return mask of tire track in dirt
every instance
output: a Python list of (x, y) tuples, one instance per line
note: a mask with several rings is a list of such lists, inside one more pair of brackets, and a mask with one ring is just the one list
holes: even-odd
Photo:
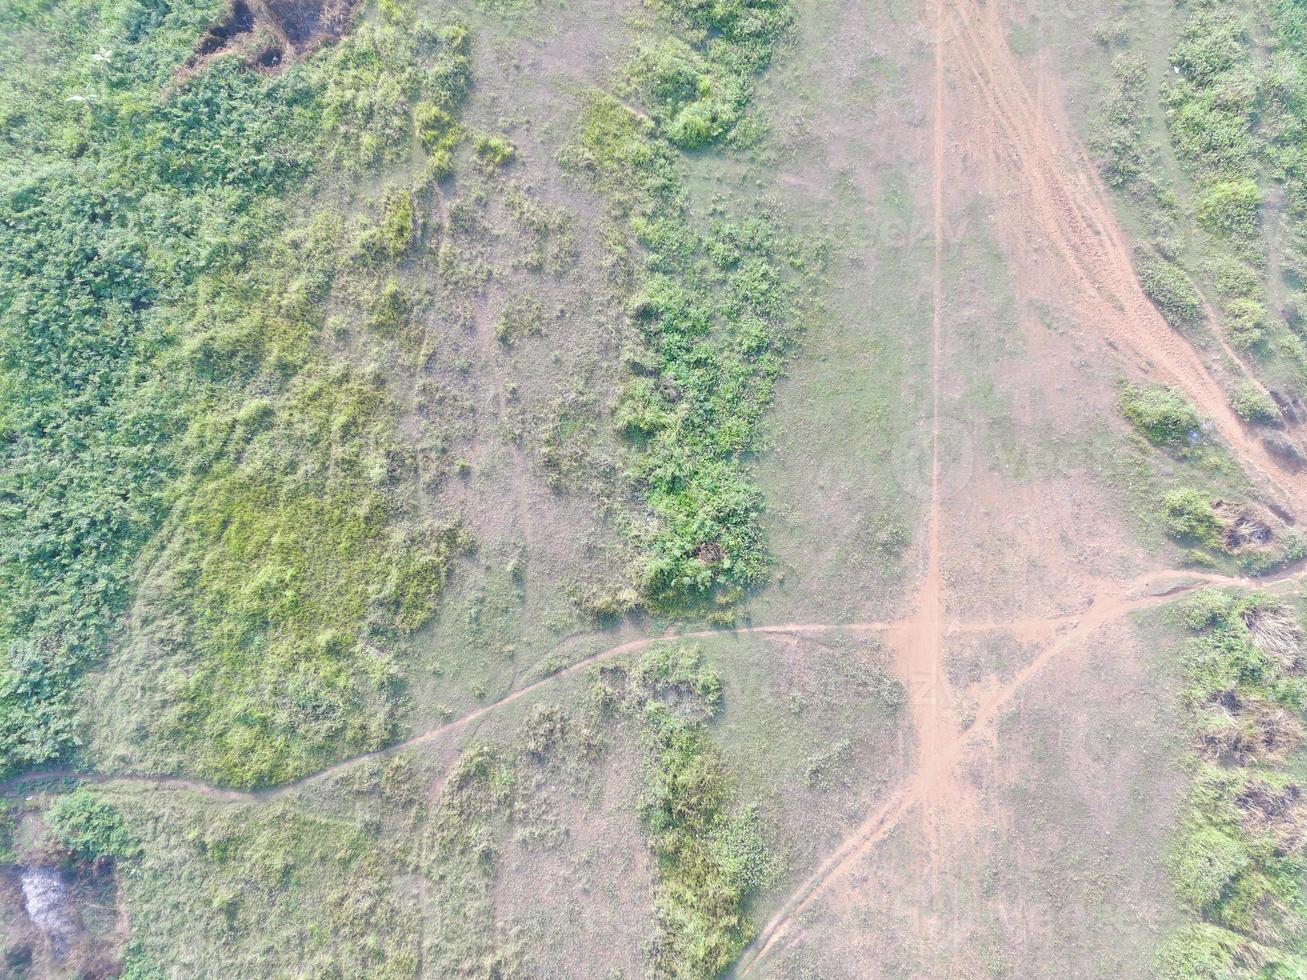
[[(938, 0), (934, 6), (934, 44), (933, 195), (935, 241), (932, 385), (934, 411), (930, 557), (917, 618), (912, 625), (926, 634), (905, 636), (908, 665), (929, 668), (931, 648), (938, 669), (937, 607), (939, 526), (938, 461), (942, 286), (944, 143), (947, 48), (957, 48), (983, 105), (981, 113), (963, 114), (980, 132), (968, 134), (990, 158), (992, 182), (1011, 192), (1002, 199), (1021, 202), (1021, 217), (1005, 216), (1020, 232), (1010, 242), (1029, 234), (1029, 221), (1055, 249), (1080, 294), (1097, 314), (1107, 334), (1171, 383), (1178, 384), (1215, 425), (1234, 453), (1294, 510), (1307, 500), (1307, 487), (1297, 475), (1284, 473), (1231, 411), (1222, 388), (1194, 348), (1165, 322), (1139, 285), (1128, 248), (1107, 206), (1104, 191), (1083, 148), (1075, 142), (1067, 119), (1051, 126), (1022, 80), (1000, 27), (998, 4), (986, 4), (982, 12), (988, 36), (979, 34), (964, 4)], [(1151, 590), (1143, 597), (1127, 599), (1133, 589), (1156, 578), (1149, 575), (1069, 621), (1073, 626), (1005, 684), (978, 704), (974, 724), (939, 751), (939, 713), (926, 705), (917, 723), (921, 756), (916, 775), (852, 832), (787, 899), (736, 965), (733, 976), (746, 976), (778, 946), (797, 917), (885, 838), (914, 805), (924, 808), (925, 837), (933, 868), (937, 851), (931, 802), (947, 793), (946, 780), (967, 746), (988, 729), (1002, 707), (1056, 655), (1117, 617), (1159, 604), (1203, 584), (1255, 585), (1251, 580), (1199, 574), (1191, 577), (1190, 584)], [(1233, 355), (1230, 360), (1248, 377), (1246, 365)], [(1057, 146), (1053, 133), (1062, 133), (1068, 146)]]
[(1218, 585), (1245, 587), (1301, 580), (1307, 573), (1300, 570), (1271, 580), (1257, 580), (1209, 574), (1168, 571), (1145, 573), (1114, 595), (1097, 602), (1084, 613), (1068, 621), (1061, 618), (1052, 621), (1071, 626), (1043, 650), (1036, 657), (977, 705), (974, 724), (959, 732), (934, 755), (923, 755), (917, 773), (850, 833), (816, 870), (794, 890), (757, 936), (742, 958), (731, 976), (746, 977), (765, 959), (779, 950), (797, 917), (828, 891), (862, 859), (868, 856), (893, 830), (914, 805), (927, 803), (935, 787), (963, 757), (965, 749), (991, 728), (1005, 706), (1053, 660), (1106, 625), (1132, 613), (1160, 606), (1205, 586)]
[[(1032, 229), (1054, 249), (1077, 295), (1096, 316), (1097, 326), (1115, 343), (1143, 362), (1154, 377), (1180, 387), (1211, 422), (1242, 464), (1252, 471), (1292, 512), (1307, 510), (1307, 474), (1287, 472), (1232, 410), (1222, 386), (1191, 343), (1168, 325), (1138, 284), (1129, 247), (1110, 210), (1102, 184), (1057, 100), (1036, 105), (1007, 45), (998, 4), (941, 4), (936, 17), (956, 27), (945, 36), (971, 83), (958, 90), (979, 102), (975, 112), (963, 113), (979, 131), (967, 137), (989, 155), (989, 173), (1011, 241), (1029, 240)], [(1212, 332), (1242, 377), (1264, 389), (1216, 331)], [(1025, 269), (1026, 275), (1041, 275), (1038, 269)]]

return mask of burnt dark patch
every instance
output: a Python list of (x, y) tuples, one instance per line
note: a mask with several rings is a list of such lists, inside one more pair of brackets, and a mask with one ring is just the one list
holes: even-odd
[(118, 911), (119, 901), (115, 871), (111, 862), (89, 863), (59, 859), (58, 855), (45, 855), (33, 864), (0, 865), (0, 920), (6, 923), (6, 940), (0, 958), (0, 976), (72, 976), (98, 979), (118, 976), (121, 971), (121, 948), (126, 937)]
[(239, 49), (246, 53), (245, 66), (266, 74), (275, 74), (291, 61), (314, 50), (322, 44), (338, 39), (351, 24), (359, 0), (232, 0), (223, 18), (209, 29), (196, 45), (195, 52), (186, 67), (192, 71), (208, 57)]
[(1241, 706), (1241, 701), (1236, 692), (1232, 690), (1227, 690), (1216, 693), (1211, 696), (1211, 702), (1220, 706), (1233, 713), (1237, 713)]
[(320, 44), (341, 37), (352, 19), (357, 0), (263, 0), (264, 8), (272, 24), (296, 54), (311, 50)]
[(244, 0), (234, 0), (224, 18), (210, 28), (197, 47), (196, 53), (201, 56), (215, 54), (227, 48), (233, 40), (241, 35), (251, 33), (255, 25), (255, 14)]
[(274, 70), (281, 66), (283, 59), (283, 51), (279, 48), (274, 47), (265, 50), (258, 55), (254, 60), (254, 64), (259, 68), (269, 70)]
[(720, 544), (716, 542), (705, 542), (698, 545), (694, 551), (694, 556), (701, 562), (705, 564), (714, 564), (719, 563), (725, 559), (726, 553)]
[(312, 0), (265, 0), (265, 4), (270, 16), (290, 43), (295, 46), (301, 46), (313, 39), (319, 32), (323, 17), (323, 3)]

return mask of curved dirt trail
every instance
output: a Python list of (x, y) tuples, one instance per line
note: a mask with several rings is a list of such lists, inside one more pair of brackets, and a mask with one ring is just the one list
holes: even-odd
[[(366, 753), (348, 757), (301, 778), (268, 788), (248, 790), (226, 787), (191, 778), (151, 774), (83, 772), (67, 767), (32, 771), (0, 782), (0, 795), (11, 794), (31, 785), (69, 777), (92, 784), (125, 786), (193, 792), (208, 798), (238, 802), (257, 802), (277, 799), (361, 764), (383, 758), (460, 731), (497, 712), (595, 664), (647, 649), (658, 643), (743, 635), (889, 634), (894, 641), (919, 629), (920, 615), (907, 620), (842, 623), (793, 622), (747, 627), (728, 627), (636, 637), (597, 652), (460, 717), (414, 734), (409, 738)], [(1145, 574), (1132, 585), (1155, 581), (1168, 597), (1205, 585), (1247, 587), (1297, 581), (1307, 577), (1307, 567), (1291, 569), (1258, 580), (1183, 570), (1166, 570)], [(1024, 630), (1053, 630), (1076, 617), (1059, 616), (1046, 619), (1023, 619), (1011, 623), (995, 622), (939, 624), (940, 634), (1014, 628)], [(1115, 615), (1125, 615), (1131, 608), (1106, 600), (1099, 609), (1116, 609)]]
[[(734, 976), (747, 976), (767, 957), (778, 950), (792, 928), (794, 920), (880, 844), (914, 806), (928, 807), (941, 781), (947, 779), (954, 765), (962, 759), (966, 748), (990, 729), (1004, 707), (1053, 660), (1104, 626), (1130, 614), (1165, 604), (1179, 596), (1209, 585), (1255, 586), (1261, 582), (1217, 575), (1166, 571), (1145, 573), (1112, 596), (1096, 601), (1086, 612), (1068, 621), (1062, 618), (1047, 621), (1071, 626), (1005, 683), (979, 701), (971, 727), (954, 733), (932, 754), (922, 752), (917, 773), (860, 823), (792, 894), (759, 933), (749, 951), (739, 960)], [(1299, 571), (1275, 581), (1298, 581), (1307, 573)]]
[(635, 638), (600, 651), (513, 691), (504, 697), (448, 722), (433, 727), (379, 749), (346, 758), (301, 778), (264, 789), (242, 790), (182, 777), (141, 774), (84, 773), (65, 767), (29, 772), (0, 783), (0, 795), (26, 786), (55, 779), (72, 778), (95, 784), (138, 785), (143, 787), (189, 791), (214, 799), (251, 802), (272, 800), (285, 796), (316, 782), (323, 781), (359, 764), (388, 757), (401, 751), (431, 742), (443, 736), (457, 733), (496, 712), (592, 665), (646, 649), (654, 644), (734, 635), (819, 634), (836, 632), (871, 633), (892, 629), (898, 624), (886, 622), (850, 623), (800, 623), (796, 622), (752, 627), (726, 627)]
[[(1076, 138), (1069, 118), (1056, 100), (1035, 101), (1007, 44), (1001, 5), (964, 0), (956, 4), (940, 3), (936, 12), (944, 55), (952, 55), (957, 66), (959, 98), (975, 103), (960, 116), (970, 122), (967, 140), (981, 151), (988, 172), (980, 175), (994, 191), (1009, 241), (1030, 240), (1032, 231), (1053, 250), (1053, 271), (1071, 287), (1082, 311), (1092, 311), (1099, 331), (1144, 363), (1152, 377), (1180, 387), (1214, 426), (1242, 464), (1258, 475), (1290, 512), (1307, 512), (1307, 473), (1288, 473), (1233, 411), (1221, 383), (1192, 344), (1167, 323), (1143, 291), (1135, 273), (1129, 247), (1113, 215), (1105, 191), (1083, 145)], [(1011, 256), (1018, 265), (1036, 266), (1045, 258), (1027, 253)], [(1226, 350), (1242, 377), (1260, 386), (1233, 352)], [(1026, 275), (1047, 277), (1050, 269), (1025, 268)]]
[[(943, 225), (948, 56), (956, 58), (963, 137), (983, 155), (1010, 241), (1028, 240), (1032, 230), (1050, 246), (1056, 270), (1111, 341), (1143, 361), (1151, 375), (1182, 388), (1240, 459), (1291, 512), (1307, 506), (1307, 479), (1284, 470), (1232, 412), (1221, 384), (1192, 345), (1168, 325), (1144, 293), (1135, 274), (1129, 248), (1118, 227), (1090, 159), (1063, 114), (1051, 119), (1027, 88), (1008, 46), (999, 4), (935, 0), (934, 25), (933, 199), (935, 242), (933, 294), (933, 453), (928, 562), (916, 616), (893, 632), (903, 671), (932, 675), (931, 693), (946, 693), (938, 679), (942, 632), (940, 570), (939, 427)], [(1255, 586), (1254, 580), (1198, 573), (1170, 583), (1170, 573), (1153, 573), (1115, 589), (1110, 584), (1085, 613), (1072, 617), (1020, 621), (1031, 634), (1063, 632), (1007, 683), (981, 698), (971, 727), (948, 732), (934, 697), (915, 707), (920, 760), (915, 775), (863, 821), (784, 902), (738, 962), (732, 975), (747, 976), (785, 941), (796, 919), (883, 840), (910, 810), (919, 808), (932, 870), (937, 860), (936, 809), (949, 795), (952, 770), (969, 745), (989, 729), (1003, 707), (1052, 660), (1109, 622), (1207, 584)], [(958, 624), (961, 629), (1012, 629), (1017, 622)], [(1294, 581), (1304, 573), (1293, 569), (1265, 581)], [(1247, 377), (1246, 365), (1226, 348), (1232, 364)]]

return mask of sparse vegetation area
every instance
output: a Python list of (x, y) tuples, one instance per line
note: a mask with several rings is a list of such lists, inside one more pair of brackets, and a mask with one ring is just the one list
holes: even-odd
[(1296, 612), (1276, 598), (1261, 593), (1240, 597), (1209, 589), (1184, 602), (1178, 617), (1192, 635), (1182, 652), (1186, 681), (1184, 704), (1194, 742), (1193, 775), (1169, 861), (1176, 892), (1196, 921), (1175, 931), (1159, 953), (1160, 974), (1180, 980), (1201, 978), (1295, 976), (1307, 968), (1299, 950), (1307, 928), (1307, 906), (1303, 892), (1303, 847), (1307, 839), (1307, 800), (1289, 762), (1301, 748), (1304, 706), (1302, 630)]
[(754, 933), (748, 914), (748, 902), (776, 871), (775, 859), (769, 852), (755, 813), (733, 799), (723, 764), (709, 734), (707, 723), (721, 708), (722, 682), (704, 661), (699, 646), (669, 644), (646, 654), (627, 675), (610, 671), (599, 674), (593, 696), (600, 704), (630, 715), (639, 723), (646, 748), (643, 810), (659, 872), (656, 905), (659, 932), (654, 942), (652, 958), (654, 974), (661, 977), (713, 977), (730, 965)]
[(655, 520), (632, 519), (629, 530), (648, 557), (639, 574), (641, 591), (654, 605), (671, 608), (708, 601), (728, 605), (765, 579), (768, 560), (759, 534), (760, 494), (742, 467), (782, 369), (784, 352), (795, 336), (800, 303), (790, 274), (805, 267), (796, 243), (785, 241), (773, 222), (760, 212), (733, 221), (723, 210), (710, 215), (706, 233), (691, 215), (675, 148), (700, 148), (723, 138), (736, 121), (752, 76), (765, 65), (790, 20), (785, 4), (758, 1), (719, 5), (661, 4), (680, 35), (638, 55), (627, 74), (644, 80), (640, 93), (649, 103), (654, 119), (639, 114), (611, 95), (596, 91), (587, 99), (579, 136), (568, 157), (571, 168), (592, 178), (614, 203), (628, 239), (622, 260), (632, 330), (623, 357), (632, 370), (617, 409), (617, 426), (632, 446), (630, 471)]
[[(1123, 4), (1087, 39), (1081, 9), (1002, 5), (829, 5), (810, 0), (452, 0), (16, 0), (0, 5), (0, 974), (27, 977), (712, 978), (761, 975), (1307, 977), (1304, 627), (1287, 588), (1302, 579), (1307, 352), (1302, 279), (1304, 17), (1294, 0)], [(1090, 148), (1126, 210), (1121, 229), (1069, 128), (1093, 87), (1105, 97)], [(1183, 682), (1136, 637), (1180, 623)], [(1274, 594), (1201, 590), (1263, 577)], [(1086, 65), (1084, 80), (1059, 69), (1060, 42)]]
[[(1168, 77), (1150, 80), (1144, 42), (1106, 30), (1100, 41), (1115, 52), (1114, 76), (1103, 98), (1095, 141), (1106, 179), (1129, 193), (1153, 233), (1153, 248), (1141, 249), (1136, 265), (1142, 285), (1169, 321), (1179, 328), (1198, 329), (1208, 317), (1202, 298), (1206, 294), (1232, 347), (1257, 359), (1274, 381), (1300, 391), (1307, 377), (1300, 308), (1304, 246), (1301, 230), (1307, 184), (1303, 158), (1304, 52), (1300, 15), (1283, 2), (1223, 4), (1204, 0), (1178, 6), (1179, 32), (1167, 56)], [(1161, 111), (1153, 114), (1148, 98), (1152, 84), (1160, 85)], [(1159, 120), (1161, 147), (1153, 137), (1152, 117)]]

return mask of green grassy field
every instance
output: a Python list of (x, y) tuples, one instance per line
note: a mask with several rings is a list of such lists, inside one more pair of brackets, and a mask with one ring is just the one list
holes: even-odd
[[(0, 19), (0, 974), (17, 977), (711, 977), (1030, 976), (1299, 977), (1304, 936), (1303, 672), (1298, 470), (1304, 376), (1305, 20), (1297, 0), (925, 5), (794, 0), (8, 0)], [(1132, 278), (1228, 401), (1244, 441), (1223, 436), (1170, 347), (1145, 358), (1110, 341), (1097, 252), (1118, 220)], [(1055, 233), (1101, 198), (1090, 240)], [(1255, 466), (1247, 446), (1266, 445), (1275, 470)]]

